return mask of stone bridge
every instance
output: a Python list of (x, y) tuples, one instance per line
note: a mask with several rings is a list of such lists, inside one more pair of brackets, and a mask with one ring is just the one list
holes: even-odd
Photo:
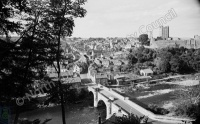
[(142, 116), (146, 116), (147, 117), (149, 122), (151, 122), (151, 124), (191, 124), (193, 120), (185, 119), (181, 118), (169, 117), (155, 114), (135, 103), (130, 100), (129, 101), (129, 97), (125, 97), (112, 90), (111, 88), (108, 88), (99, 84), (98, 85), (88, 86), (88, 89), (90, 93), (91, 91), (94, 97), (94, 107), (97, 107), (99, 102), (101, 101), (105, 103), (106, 107), (106, 119), (109, 119), (114, 113), (118, 116), (127, 115), (131, 114), (131, 113), (140, 117)]

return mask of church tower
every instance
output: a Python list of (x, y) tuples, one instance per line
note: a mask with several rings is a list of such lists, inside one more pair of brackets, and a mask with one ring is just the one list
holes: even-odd
[(110, 49), (113, 49), (113, 44), (111, 40), (110, 41)]
[(154, 40), (155, 41), (153, 37), (153, 31), (150, 31), (150, 36), (149, 34), (150, 40), (150, 46), (153, 45)]

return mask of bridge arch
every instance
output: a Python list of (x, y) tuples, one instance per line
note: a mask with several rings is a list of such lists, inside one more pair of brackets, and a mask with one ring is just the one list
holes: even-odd
[(89, 92), (90, 94), (93, 93), (93, 102), (94, 100), (93, 104), (95, 108), (96, 107), (98, 108), (99, 105), (102, 101), (105, 105), (106, 109), (106, 119), (110, 118), (113, 114), (114, 113), (116, 113), (119, 109), (119, 107), (115, 105), (111, 102), (112, 100), (110, 102), (110, 98), (106, 96), (101, 93), (101, 89), (99, 88), (94, 88), (88, 87)]
[(89, 104), (90, 106), (94, 106), (94, 102), (95, 98), (94, 93), (91, 91), (89, 91), (89, 98), (88, 96)]
[(108, 109), (107, 105), (105, 101), (100, 99), (99, 101), (98, 99), (97, 108), (98, 109), (100, 109), (101, 117), (104, 122), (107, 118), (108, 120), (107, 113), (107, 109)]

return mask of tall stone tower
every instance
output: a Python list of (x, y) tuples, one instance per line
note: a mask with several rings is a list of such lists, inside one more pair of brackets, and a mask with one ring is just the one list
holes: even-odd
[(153, 31), (150, 31), (149, 37), (150, 41), (150, 46), (152, 46), (154, 41), (155, 41), (153, 37)]
[(167, 40), (169, 37), (169, 26), (164, 26), (166, 27), (160, 26), (159, 29), (159, 33), (160, 37), (161, 37), (165, 40)]
[(113, 44), (111, 40), (110, 41), (110, 49), (114, 48), (113, 47)]

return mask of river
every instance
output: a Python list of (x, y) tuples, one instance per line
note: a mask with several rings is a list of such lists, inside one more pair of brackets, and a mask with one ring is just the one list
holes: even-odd
[[(97, 124), (99, 115), (99, 113), (101, 113), (102, 121), (104, 121), (106, 116), (106, 110), (105, 106), (103, 106), (96, 108), (92, 107), (89, 101), (87, 101), (87, 100), (83, 102), (78, 104), (69, 105), (65, 105), (66, 123), (69, 124)], [(56, 107), (44, 108), (43, 108), (27, 112), (20, 114), (20, 118), (27, 118), (28, 120), (32, 120), (39, 119), (43, 122), (46, 119), (53, 119), (46, 124), (62, 124), (62, 117), (61, 110), (61, 106), (54, 106)]]

